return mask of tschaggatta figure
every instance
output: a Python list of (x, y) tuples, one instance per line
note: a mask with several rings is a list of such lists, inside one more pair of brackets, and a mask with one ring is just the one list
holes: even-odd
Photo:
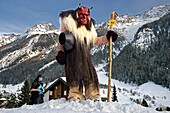
[(91, 57), (90, 50), (93, 46), (101, 46), (107, 43), (108, 43), (110, 37), (112, 37), (114, 43), (118, 36), (114, 31), (108, 31), (106, 35), (99, 37), (97, 37), (97, 33), (94, 26), (95, 23), (93, 18), (90, 17), (90, 8), (84, 7), (85, 6), (80, 6), (75, 10), (62, 11), (59, 16), (60, 22), (60, 30), (61, 32), (59, 36), (59, 41), (57, 49), (57, 53), (56, 60), (57, 60), (59, 64), (64, 65), (65, 69), (65, 74), (68, 86), (69, 86), (69, 94), (68, 99), (71, 100), (82, 100), (83, 96), (83, 86), (85, 89), (85, 97), (86, 99), (90, 99), (95, 101), (99, 101), (101, 100), (99, 88), (99, 83), (96, 71), (92, 63)]

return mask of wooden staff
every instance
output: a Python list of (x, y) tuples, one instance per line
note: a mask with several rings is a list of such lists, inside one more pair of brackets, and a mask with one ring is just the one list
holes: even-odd
[[(109, 72), (108, 85), (108, 96), (107, 101), (110, 102), (110, 97), (111, 83), (112, 69), (112, 37), (110, 37), (109, 45), (110, 47), (110, 63)], [(110, 26), (110, 30), (113, 30), (113, 26), (116, 25), (116, 17), (118, 16), (117, 12), (112, 12), (111, 14), (111, 18), (108, 22)]]

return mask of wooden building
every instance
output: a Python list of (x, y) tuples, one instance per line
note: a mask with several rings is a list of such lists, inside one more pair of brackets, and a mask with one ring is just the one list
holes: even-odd
[(45, 89), (44, 94), (44, 100), (45, 102), (50, 100), (53, 99), (66, 98), (67, 99), (69, 91), (69, 88), (66, 82), (66, 78), (64, 77), (60, 77), (62, 78), (59, 78), (54, 81)]

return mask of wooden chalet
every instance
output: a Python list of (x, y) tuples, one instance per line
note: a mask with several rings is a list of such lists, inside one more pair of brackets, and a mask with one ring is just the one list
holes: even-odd
[(59, 78), (54, 81), (45, 89), (44, 94), (44, 100), (45, 102), (50, 100), (53, 99), (66, 98), (67, 99), (69, 91), (69, 88), (66, 82), (66, 78), (64, 77), (60, 77), (62, 78)]

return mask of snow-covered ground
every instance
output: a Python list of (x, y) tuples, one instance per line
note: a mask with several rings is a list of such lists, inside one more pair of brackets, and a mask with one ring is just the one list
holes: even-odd
[[(152, 82), (149, 82), (139, 86), (132, 84), (126, 84), (117, 80), (113, 79), (112, 80), (112, 84), (115, 84), (117, 89), (117, 94), (118, 102), (94, 102), (90, 100), (82, 100), (81, 102), (75, 101), (68, 101), (64, 99), (51, 100), (42, 104), (36, 105), (23, 105), (23, 106), (19, 108), (7, 109), (0, 109), (0, 113), (158, 113), (155, 109), (161, 105), (170, 106), (170, 92), (168, 89), (156, 84)], [(102, 64), (97, 66), (96, 68), (99, 78), (99, 82), (103, 84), (107, 84), (108, 80), (107, 75), (106, 77), (107, 72), (105, 72), (103, 68), (106, 64)], [(144, 107), (139, 104), (135, 103), (133, 100), (137, 99), (140, 101), (147, 96), (146, 100), (149, 105), (149, 107)], [(22, 86), (20, 83), (19, 85), (13, 86), (13, 89), (12, 86), (5, 88), (9, 90), (16, 89), (20, 86)], [(102, 96), (107, 95), (106, 91), (104, 95), (102, 90), (106, 90), (107, 91), (106, 89), (101, 89), (100, 92)], [(160, 113), (168, 113), (168, 111), (164, 111)], [(1, 88), (0, 88), (1, 91), (3, 89)]]
[[(154, 109), (150, 108), (146, 108), (131, 102), (132, 103), (126, 103), (126, 104), (119, 102), (114, 103), (112, 102), (95, 102), (88, 100), (86, 101), (84, 100), (80, 102), (76, 102), (72, 101), (73, 102), (67, 101), (64, 99), (59, 99), (57, 100), (52, 100), (48, 102), (38, 105), (24, 105), (20, 108), (14, 109), (0, 109), (0, 113), (157, 113)], [(166, 113), (165, 111), (164, 113)]]
[(45, 65), (41, 68), (38, 70), (40, 71), (48, 67), (58, 61), (54, 60)]
[[(119, 102), (95, 102), (88, 100), (82, 100), (81, 102), (75, 101), (68, 101), (64, 99), (60, 99), (54, 100), (49, 101), (42, 104), (36, 105), (23, 105), (23, 106), (19, 108), (9, 109), (0, 109), (0, 113), (157, 113), (159, 112), (155, 111), (155, 107), (149, 107), (147, 108), (137, 104), (127, 99), (123, 99), (122, 97), (118, 95)], [(169, 112), (165, 111), (161, 113), (167, 113)], [(123, 100), (119, 99), (122, 98)]]
[(24, 84), (25, 83), (21, 83), (16, 85), (10, 85), (12, 84), (6, 85), (0, 84), (0, 93), (3, 91), (5, 91), (9, 93), (13, 93), (13, 94), (17, 92), (17, 91), (21, 89), (21, 88)]

